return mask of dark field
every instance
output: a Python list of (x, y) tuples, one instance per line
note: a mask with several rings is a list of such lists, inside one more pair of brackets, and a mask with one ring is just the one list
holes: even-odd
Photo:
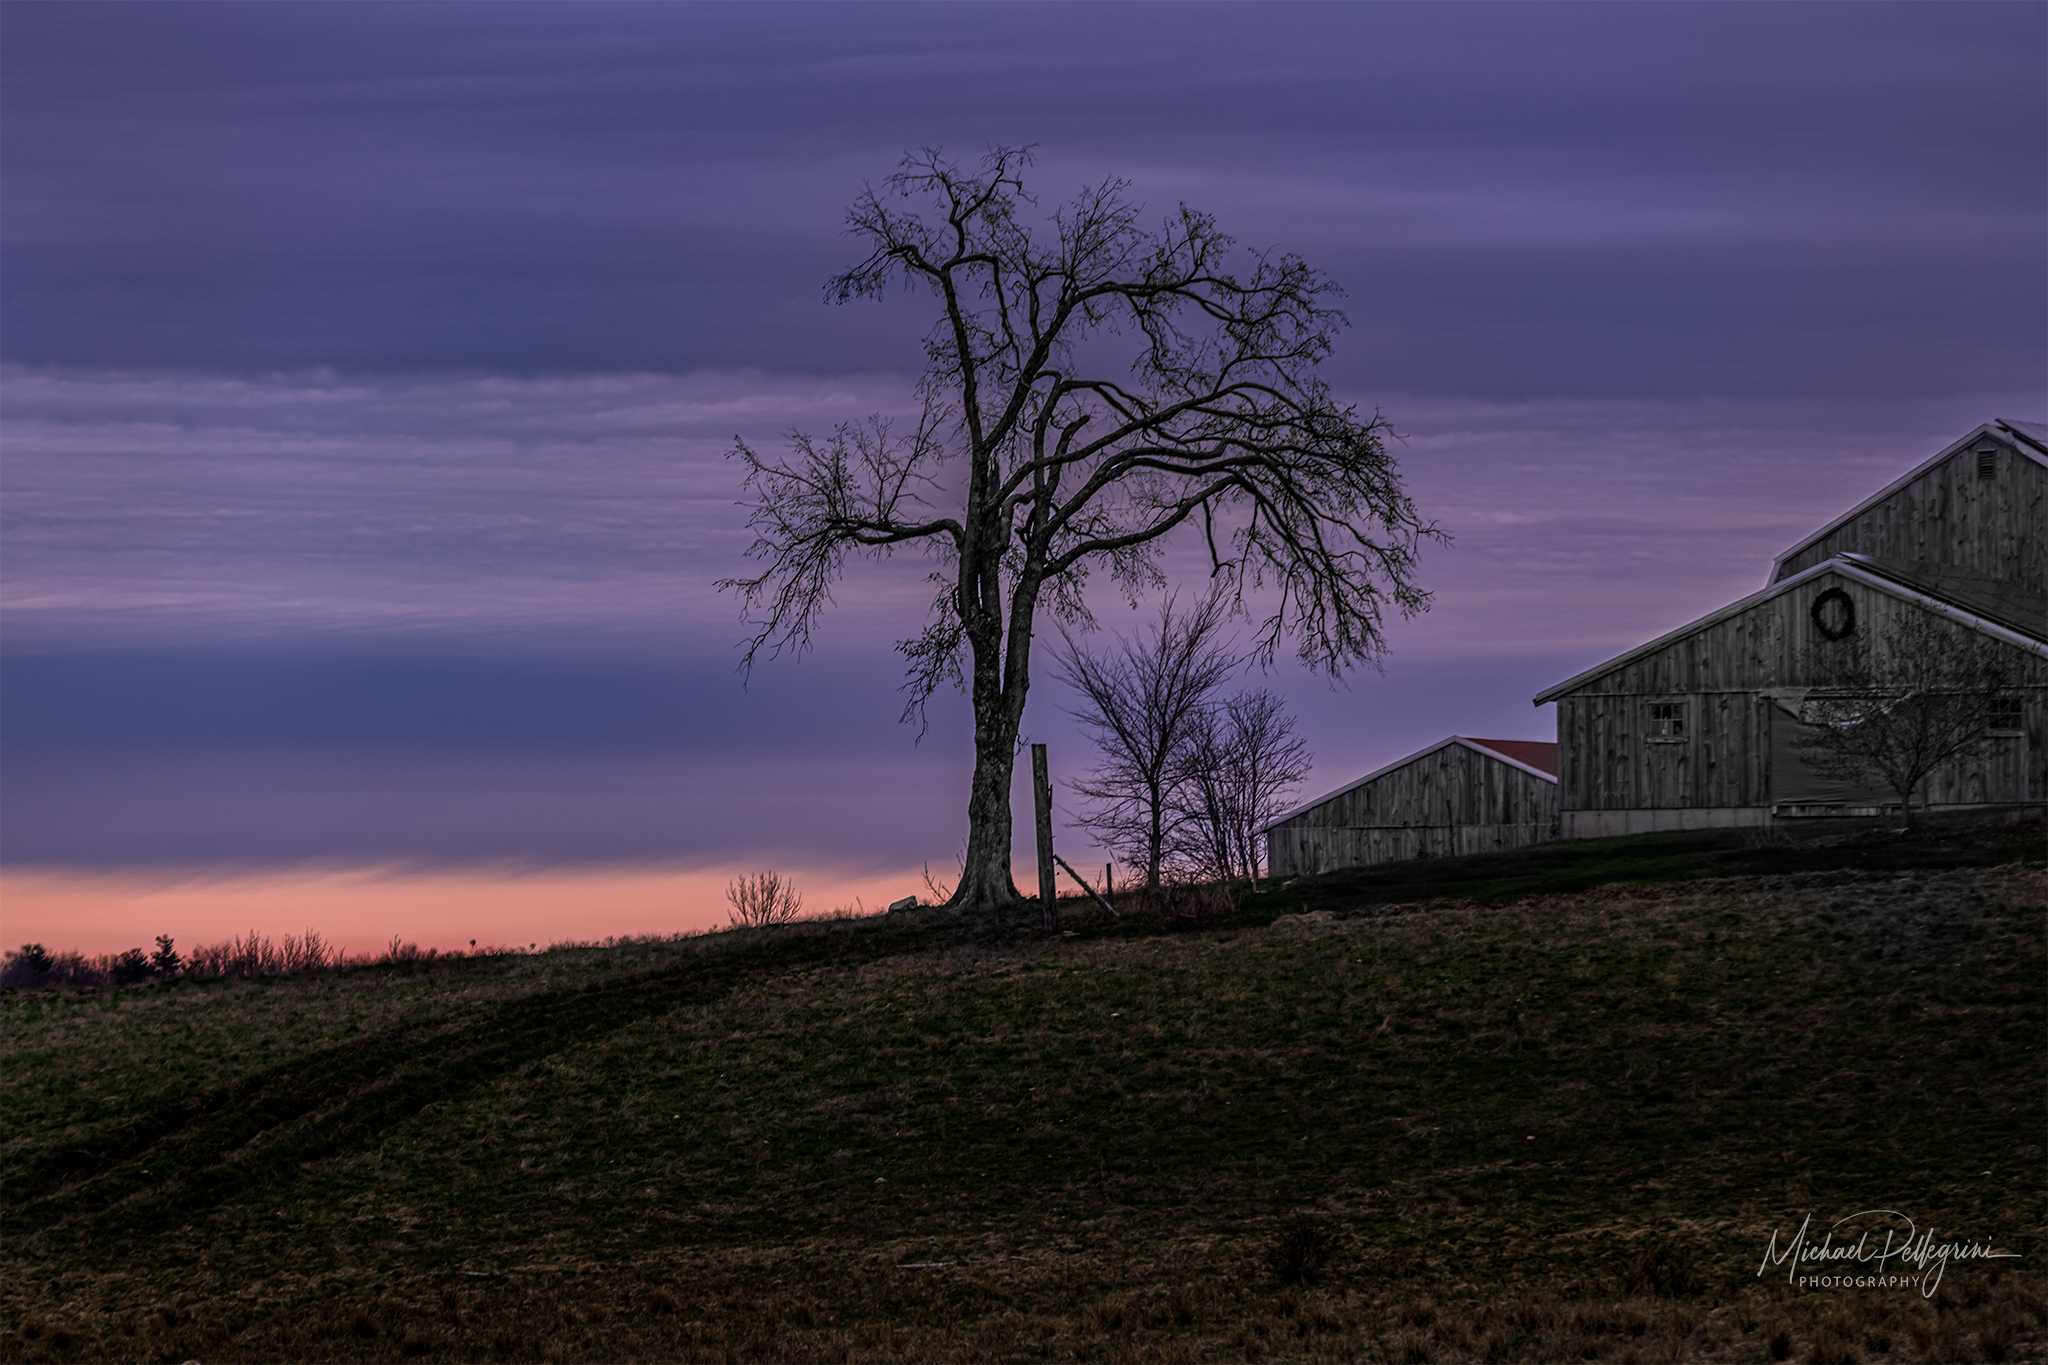
[[(1726, 837), (1605, 841), (1528, 857), (1298, 882), (1206, 923), (1104, 923), (1071, 903), (1072, 939), (969, 939), (936, 914), (813, 924), (658, 942), (241, 982), (196, 982), (0, 998), (6, 1120), (0, 1351), (8, 1360), (187, 1359), (1993, 1360), (2046, 1357), (2048, 888), (2037, 831), (1776, 847)], [(1938, 1288), (1795, 1289), (1783, 1265), (1758, 1276), (1766, 1241), (1868, 1209), (1897, 1209), (1941, 1241), (1974, 1240), (2023, 1257), (1950, 1264)]]

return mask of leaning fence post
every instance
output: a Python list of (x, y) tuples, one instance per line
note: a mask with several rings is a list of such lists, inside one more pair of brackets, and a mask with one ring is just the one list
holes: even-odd
[(1051, 791), (1048, 772), (1047, 745), (1035, 742), (1031, 747), (1037, 843), (1037, 856), (1043, 933), (1050, 935), (1059, 931), (1056, 904), (1056, 871), (1053, 852), (1051, 814)]

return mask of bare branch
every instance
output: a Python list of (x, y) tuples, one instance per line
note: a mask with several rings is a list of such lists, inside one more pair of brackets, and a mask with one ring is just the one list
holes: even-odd
[(773, 658), (783, 647), (804, 650), (849, 552), (885, 555), (898, 544), (944, 537), (957, 546), (963, 530), (957, 518), (906, 515), (927, 506), (919, 489), (936, 486), (930, 472), (942, 413), (928, 405), (913, 436), (892, 439), (890, 422), (878, 416), (860, 424), (842, 424), (822, 443), (803, 433), (791, 433), (792, 458), (769, 463), (741, 439), (731, 451), (748, 469), (742, 486), (754, 495), (747, 524), (757, 534), (749, 554), (770, 564), (754, 577), (719, 580), (717, 587), (738, 592), (757, 629), (748, 644), (743, 667), (749, 668), (764, 647)]

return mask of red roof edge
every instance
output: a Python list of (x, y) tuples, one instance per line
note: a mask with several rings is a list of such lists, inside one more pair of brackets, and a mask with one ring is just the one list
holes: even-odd
[(1553, 742), (1518, 740), (1485, 739), (1470, 737), (1461, 737), (1468, 743), (1491, 750), (1505, 757), (1541, 771), (1554, 779), (1558, 770), (1557, 757), (1558, 745)]

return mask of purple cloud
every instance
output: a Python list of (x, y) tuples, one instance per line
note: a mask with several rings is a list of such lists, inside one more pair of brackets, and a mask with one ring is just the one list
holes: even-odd
[[(0, 13), (5, 459), (0, 475), (4, 855), (12, 866), (707, 862), (744, 852), (892, 868), (949, 859), (959, 836), (965, 718), (948, 700), (922, 747), (897, 722), (895, 639), (915, 630), (929, 595), (916, 559), (854, 568), (812, 659), (769, 665), (744, 692), (731, 670), (742, 629), (712, 581), (741, 569), (746, 540), (727, 445), (908, 407), (927, 314), (914, 300), (826, 308), (819, 285), (847, 262), (843, 207), (908, 146), (1037, 140), (1044, 203), (1112, 173), (1161, 211), (1185, 198), (1252, 244), (1298, 251), (1347, 285), (1354, 328), (1330, 368), (1343, 393), (1392, 419), (1417, 503), (1457, 537), (1423, 561), (1436, 609), (1392, 628), (1389, 670), (1336, 692), (1282, 670), (1327, 788), (1451, 732), (1540, 736), (1539, 687), (1757, 587), (1774, 552), (1984, 418), (2041, 418), (2048, 329), (2047, 12), (2037, 5), (414, 6), (17, 4)], [(1072, 776), (1088, 755), (1043, 681), (1027, 722)]]

